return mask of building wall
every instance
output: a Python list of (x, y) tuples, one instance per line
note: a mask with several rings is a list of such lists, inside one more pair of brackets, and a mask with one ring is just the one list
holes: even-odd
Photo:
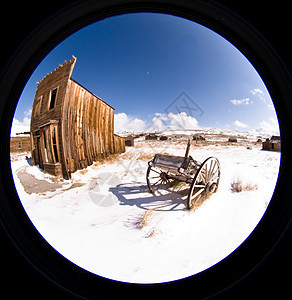
[(277, 151), (281, 151), (281, 143), (279, 142), (275, 142), (267, 141), (262, 143), (262, 150)]
[(31, 151), (31, 147), (30, 138), (29, 136), (17, 137), (11, 137), (10, 142), (10, 152), (27, 152)]
[(64, 116), (63, 127), (64, 125), (64, 139), (67, 140), (66, 155), (70, 172), (74, 172), (78, 169), (86, 167), (101, 158), (106, 157), (114, 153), (114, 127), (114, 109), (96, 96), (83, 87), (74, 80), (70, 80), (70, 89), (68, 97), (68, 101), (66, 104), (67, 110)]
[(124, 138), (117, 135), (114, 135), (114, 153), (118, 153), (117, 154), (125, 152), (125, 140)]

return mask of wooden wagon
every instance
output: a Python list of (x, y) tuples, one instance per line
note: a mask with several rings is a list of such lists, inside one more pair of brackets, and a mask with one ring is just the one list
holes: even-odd
[(148, 167), (146, 177), (148, 188), (151, 193), (155, 194), (163, 190), (169, 190), (179, 182), (185, 183), (188, 187), (187, 192), (187, 208), (190, 210), (195, 207), (196, 203), (208, 197), (217, 191), (220, 177), (220, 165), (218, 159), (214, 157), (209, 157), (202, 163), (195, 160), (189, 155), (190, 145), (190, 139), (187, 146), (186, 152), (184, 157), (159, 154), (156, 154), (152, 160), (148, 162)]

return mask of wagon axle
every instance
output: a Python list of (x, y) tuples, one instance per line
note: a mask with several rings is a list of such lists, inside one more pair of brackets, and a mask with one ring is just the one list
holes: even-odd
[(217, 185), (214, 183), (208, 183), (205, 188), (205, 191), (209, 193), (213, 193), (215, 190)]

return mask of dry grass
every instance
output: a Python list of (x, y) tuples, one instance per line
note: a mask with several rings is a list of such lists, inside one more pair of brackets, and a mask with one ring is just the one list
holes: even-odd
[(82, 169), (78, 171), (79, 174), (84, 175), (88, 172), (88, 169), (84, 168), (86, 169)]
[[(154, 152), (150, 152), (142, 151), (139, 153), (132, 151), (134, 152), (127, 152), (121, 156), (121, 159), (126, 160), (131, 160), (136, 159), (134, 160), (150, 161), (154, 157), (156, 153)], [(165, 152), (159, 154), (167, 155), (171, 155), (169, 153)]]
[(153, 153), (142, 152), (142, 154), (141, 152), (137, 158), (137, 160), (149, 161), (150, 160), (154, 157), (155, 154)]
[(159, 234), (161, 234), (161, 230), (155, 226), (153, 226), (153, 215), (155, 211), (155, 209), (147, 209), (145, 213), (141, 214), (138, 218), (135, 219), (134, 224), (135, 228), (137, 228), (141, 230), (146, 228), (147, 226), (147, 231), (145, 234), (145, 238), (152, 238), (158, 235)]
[(199, 196), (196, 200), (191, 209), (191, 212), (194, 212), (200, 208), (206, 200), (208, 200), (212, 194), (213, 193), (207, 193), (205, 192), (200, 195)]
[(152, 215), (153, 215), (154, 210), (152, 209), (150, 209), (148, 210), (138, 218), (137, 219), (136, 221), (135, 219), (135, 224), (134, 224), (136, 228), (142, 229), (150, 224), (150, 220)]
[[(156, 153), (143, 152), (136, 158), (139, 160), (149, 161), (150, 160), (154, 158), (152, 157), (154, 157)], [(159, 154), (166, 155), (170, 155), (170, 154), (166, 152), (163, 152)]]
[(231, 184), (231, 190), (232, 192), (236, 192), (249, 191), (253, 191), (258, 189), (258, 188), (257, 184), (249, 182), (245, 183), (240, 179), (235, 179)]
[(190, 185), (184, 182), (178, 180), (174, 180), (170, 182), (169, 187), (173, 192), (178, 193), (183, 197), (186, 197), (188, 195), (189, 191)]
[(75, 182), (68, 188), (63, 189), (62, 191), (66, 191), (70, 190), (74, 188), (80, 187), (85, 185), (85, 183), (82, 183), (78, 181), (76, 182)]
[(147, 233), (145, 237), (148, 238), (152, 238), (158, 235), (159, 234), (161, 234), (161, 230), (160, 230), (155, 227), (153, 228)]
[(120, 160), (121, 159), (120, 154), (112, 154), (107, 157), (101, 158), (99, 158), (99, 160), (95, 162), (94, 163), (92, 167), (94, 168), (92, 169), (96, 169), (98, 168), (102, 165), (108, 163), (106, 164), (111, 164), (116, 162)]

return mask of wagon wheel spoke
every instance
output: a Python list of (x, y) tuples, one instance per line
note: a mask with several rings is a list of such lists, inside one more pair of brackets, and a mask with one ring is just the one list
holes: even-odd
[(167, 177), (166, 182), (169, 186), (170, 187), (171, 187), (171, 183), (172, 181), (168, 178)]
[(152, 184), (154, 186), (158, 184), (160, 182), (162, 182), (162, 178), (159, 179), (159, 180)]
[(159, 176), (152, 176), (149, 178), (153, 179), (158, 178), (162, 178)]
[(216, 182), (219, 178), (219, 176), (216, 177), (209, 181), (211, 183), (212, 183)]
[(213, 181), (219, 178), (218, 169), (214, 172), (212, 172), (210, 177), (209, 181)]
[(204, 180), (205, 185), (207, 183), (207, 179), (208, 173), (207, 164), (205, 164), (204, 169), (205, 169), (204, 172), (205, 170), (203, 178)]
[(193, 199), (194, 199), (198, 196), (203, 192), (204, 192), (204, 190), (206, 189), (202, 188), (200, 190), (195, 193), (195, 194), (191, 196), (192, 198)]
[[(216, 165), (215, 161), (212, 169), (210, 173), (212, 177), (217, 171), (218, 169), (217, 163)], [(217, 168), (215, 172), (214, 173), (215, 168)]]
[(216, 161), (211, 160), (208, 174), (206, 178), (206, 183), (211, 182), (209, 181), (214, 181), (213, 177), (218, 173), (218, 166), (216, 162)]
[[(211, 160), (210, 166), (206, 168), (208, 169), (208, 170), (206, 178), (207, 179), (206, 182), (209, 182), (211, 175), (212, 171), (211, 171), (213, 166), (211, 165), (213, 165), (213, 161)], [(207, 166), (207, 164), (205, 165)]]
[(163, 191), (161, 190), (166, 190), (170, 185), (171, 187), (171, 179), (168, 178), (168, 174), (161, 170), (154, 169), (150, 166), (149, 166), (147, 171), (146, 178), (147, 184), (149, 191), (153, 193)]
[[(212, 164), (211, 164), (209, 176), (209, 182), (215, 174), (217, 172), (214, 172), (214, 171), (216, 167), (216, 162), (214, 161), (213, 167), (212, 165)], [(213, 159), (212, 162), (213, 163)]]
[(205, 188), (205, 185), (203, 185), (195, 184), (194, 187), (201, 188)]
[(160, 172), (152, 168), (151, 167), (151, 171), (152, 171), (158, 174), (161, 174), (161, 170)]

